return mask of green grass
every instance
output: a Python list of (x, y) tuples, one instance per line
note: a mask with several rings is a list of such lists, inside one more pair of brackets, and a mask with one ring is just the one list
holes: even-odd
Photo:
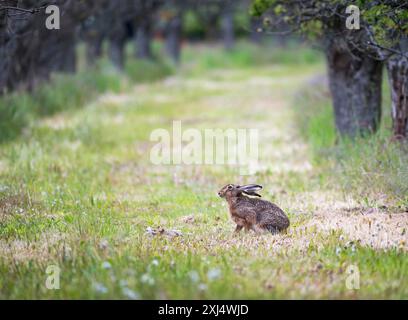
[(31, 92), (21, 91), (8, 94), (0, 98), (0, 143), (18, 137), (22, 132), (34, 119), (73, 109), (78, 109), (94, 99), (99, 95), (108, 92), (120, 94), (130, 88), (132, 84), (144, 82), (150, 82), (160, 79), (173, 73), (174, 71), (171, 66), (159, 59), (155, 61), (147, 61), (132, 59), (128, 59), (123, 74), (119, 72), (105, 59), (100, 59), (94, 68), (86, 68), (82, 66), (77, 74), (73, 75), (69, 75), (53, 74), (50, 82), (42, 84)]
[[(234, 69), (236, 68), (252, 70), (253, 66), (270, 65), (310, 65), (317, 64), (322, 61), (322, 56), (320, 52), (309, 47), (290, 42), (287, 47), (279, 47), (275, 42), (269, 42), (263, 46), (259, 46), (245, 42), (238, 42), (232, 50), (227, 54), (224, 53), (220, 44), (209, 47), (204, 45), (200, 47), (192, 49), (187, 46), (183, 52), (183, 61), (187, 64), (186, 71), (188, 71), (193, 75), (199, 75), (210, 70), (223, 69)], [(300, 49), (301, 54), (297, 54)]]
[(309, 143), (312, 156), (316, 164), (322, 165), (326, 164), (325, 174), (343, 190), (352, 191), (362, 199), (381, 205), (397, 205), (403, 210), (408, 208), (408, 160), (407, 145), (391, 142), (391, 125), (390, 94), (387, 82), (384, 80), (383, 105), (383, 113), (382, 122), (379, 130), (376, 134), (351, 140), (337, 136), (334, 123), (334, 117), (328, 90), (321, 85), (307, 85), (295, 100), (296, 118), (301, 136)]
[[(333, 136), (321, 138), (327, 127), (318, 124), (330, 115), (324, 114), (305, 126), (306, 143), (299, 135), (299, 124), (296, 108), (291, 108), (294, 95), (310, 77), (323, 71), (322, 61), (293, 63), (274, 61), (253, 64), (239, 59), (231, 64), (205, 67), (192, 71), (192, 65), (205, 66), (205, 56), (217, 56), (220, 61), (234, 61), (236, 53), (223, 53), (221, 48), (187, 47), (182, 69), (168, 79), (157, 82), (142, 76), (147, 83), (125, 87), (84, 102), (68, 97), (64, 106), (60, 97), (49, 98), (61, 111), (30, 117), (23, 134), (0, 145), (0, 299), (106, 299), (139, 299), (296, 298), (408, 298), (408, 287), (405, 278), (408, 262), (399, 213), (361, 215), (372, 207), (370, 194), (363, 201), (357, 190), (368, 186), (357, 176), (354, 188), (340, 190), (332, 179), (339, 178), (334, 171), (332, 177), (322, 155), (315, 155), (313, 150), (334, 149)], [(171, 129), (172, 120), (181, 120), (184, 128), (260, 128), (260, 166), (255, 176), (241, 176), (237, 168), (225, 166), (157, 166), (150, 162), (150, 133), (157, 128)], [(277, 235), (233, 234), (234, 226), (228, 215), (226, 204), (215, 195), (220, 187), (229, 183), (261, 183), (265, 188), (262, 196), (279, 204), (290, 215), (291, 227), (287, 234)], [(45, 285), (48, 266), (57, 265), (61, 269), (60, 290), (48, 290)], [(358, 266), (360, 273), (360, 290), (350, 290), (346, 288), (347, 270), (350, 265)], [(150, 235), (145, 230), (160, 227), (168, 231), (179, 230), (182, 236)], [(390, 232), (389, 243), (373, 241), (379, 239), (376, 221), (383, 221), (382, 229)], [(391, 189), (387, 189), (392, 205), (401, 197)], [(343, 161), (357, 161), (358, 153)], [(305, 96), (299, 103), (306, 107), (309, 103)], [(299, 55), (309, 55), (308, 51), (297, 50)], [(27, 108), (32, 108), (32, 100), (27, 100)], [(254, 51), (261, 58), (266, 52)], [(330, 162), (341, 158), (333, 158), (329, 151)], [(120, 77), (120, 83), (130, 81)], [(274, 56), (284, 56), (281, 51)]]

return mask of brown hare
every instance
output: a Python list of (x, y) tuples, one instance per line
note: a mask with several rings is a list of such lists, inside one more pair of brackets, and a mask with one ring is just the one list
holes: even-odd
[(247, 195), (261, 197), (256, 191), (262, 189), (262, 186), (253, 184), (241, 186), (230, 184), (228, 184), (221, 189), (218, 193), (219, 196), (226, 199), (229, 206), (229, 211), (232, 219), (237, 225), (235, 232), (239, 232), (243, 228), (257, 232), (267, 230), (273, 234), (275, 234), (288, 228), (290, 223), (288, 217), (279, 207), (272, 203), (261, 199), (248, 197)]

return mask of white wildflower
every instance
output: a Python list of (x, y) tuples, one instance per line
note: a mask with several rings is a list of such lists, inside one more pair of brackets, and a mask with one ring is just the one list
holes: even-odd
[(336, 255), (340, 255), (341, 251), (341, 249), (342, 248), (338, 247), (336, 249)]
[(207, 285), (203, 283), (199, 284), (198, 288), (200, 291), (204, 291), (207, 290)]
[(150, 275), (146, 273), (141, 276), (141, 282), (149, 285), (154, 285), (155, 281)]
[(198, 282), (200, 279), (199, 275), (197, 271), (191, 271), (189, 274), (189, 276), (192, 282)]
[(107, 286), (106, 288), (103, 284), (99, 283), (95, 283), (94, 286), (94, 290), (99, 293), (106, 294), (108, 291)]
[(211, 280), (215, 280), (221, 277), (221, 270), (219, 268), (216, 268), (209, 270), (207, 274), (208, 279), (211, 281)]
[(122, 291), (123, 295), (127, 298), (132, 300), (136, 300), (140, 299), (140, 295), (136, 292), (128, 288), (123, 288)]

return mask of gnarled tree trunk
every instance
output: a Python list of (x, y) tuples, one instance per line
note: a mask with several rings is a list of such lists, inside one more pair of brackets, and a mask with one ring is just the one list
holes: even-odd
[(335, 122), (337, 129), (340, 134), (352, 137), (363, 134), (375, 132), (379, 126), (381, 118), (381, 95), (382, 73), (382, 63), (369, 57), (357, 51), (352, 51), (337, 40), (333, 39), (326, 48), (326, 53), (328, 66), (329, 84), (332, 96), (335, 116)]
[[(408, 139), (408, 57), (394, 56), (387, 61), (387, 69), (391, 92), (392, 111), (393, 131), (393, 135), (395, 139)], [(401, 48), (407, 52), (408, 42), (408, 38), (405, 38), (401, 43)]]

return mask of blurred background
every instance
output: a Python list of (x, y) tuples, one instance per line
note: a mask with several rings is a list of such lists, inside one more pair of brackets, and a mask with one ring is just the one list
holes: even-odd
[[(29, 108), (14, 100), (1, 103), (0, 140), (17, 136), (28, 120), (28, 115), (44, 115), (82, 104), (84, 99), (107, 90), (119, 90), (120, 82), (114, 76), (121, 73), (131, 81), (155, 80), (175, 72), (183, 66), (191, 69), (214, 65), (227, 66), (236, 63), (261, 63), (274, 54), (267, 47), (282, 47), (296, 36), (273, 35), (263, 36), (262, 18), (249, 15), (250, 1), (219, 1), (215, 0), (203, 1), (152, 1), (123, 0), (119, 1), (13, 1), (1, 0), (0, 5), (0, 62), (0, 91), (3, 96), (12, 96), (13, 92), (31, 91), (34, 95)], [(64, 91), (67, 96), (58, 98), (64, 104), (59, 106), (57, 101), (39, 101), (46, 90), (42, 85), (51, 81), (56, 86), (62, 81), (69, 82), (72, 87)], [(58, 31), (46, 29), (46, 21), (53, 11), (46, 13), (48, 5), (58, 5), (60, 19)], [(191, 66), (192, 47), (199, 48), (205, 46), (218, 48), (213, 54), (207, 54), (202, 61), (195, 61), (198, 65)], [(59, 75), (80, 73), (75, 82)], [(315, 59), (315, 53), (309, 52), (303, 59)], [(230, 55), (220, 57), (221, 48)], [(55, 94), (64, 95), (60, 90), (53, 90)], [(67, 99), (80, 99), (70, 104)]]

